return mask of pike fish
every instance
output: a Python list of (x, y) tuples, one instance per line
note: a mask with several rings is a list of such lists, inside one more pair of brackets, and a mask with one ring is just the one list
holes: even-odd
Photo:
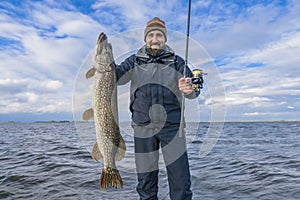
[(115, 160), (120, 160), (124, 157), (126, 149), (125, 143), (120, 133), (118, 119), (116, 76), (115, 75), (114, 61), (111, 44), (107, 42), (107, 37), (103, 32), (99, 36), (97, 41), (96, 52), (94, 59), (93, 66), (86, 74), (86, 78), (94, 77), (93, 102), (93, 107), (85, 111), (82, 116), (84, 120), (94, 120), (96, 133), (96, 142), (92, 149), (91, 155), (94, 160), (99, 161), (102, 157), (104, 164), (100, 178), (100, 188), (105, 189), (110, 186), (111, 186), (117, 189), (119, 185), (123, 189), (123, 184), (122, 179), (116, 167)]

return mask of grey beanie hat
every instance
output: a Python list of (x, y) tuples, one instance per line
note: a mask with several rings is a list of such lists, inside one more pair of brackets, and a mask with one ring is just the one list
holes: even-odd
[(167, 40), (167, 32), (166, 28), (165, 23), (164, 21), (157, 17), (154, 17), (154, 18), (147, 22), (146, 29), (145, 27), (144, 34), (144, 41), (146, 41), (146, 37), (148, 33), (154, 30), (158, 30), (162, 32), (164, 35), (166, 42)]

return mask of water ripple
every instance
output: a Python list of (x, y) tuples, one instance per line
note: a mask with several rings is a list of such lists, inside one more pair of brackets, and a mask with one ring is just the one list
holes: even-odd
[[(199, 158), (199, 151), (208, 127), (207, 123), (202, 124), (188, 150), (192, 176), (192, 187), (195, 199), (215, 200), (220, 199), (300, 199), (300, 135), (300, 123), (225, 123), (224, 131), (215, 147), (209, 155), (203, 158)], [(139, 199), (135, 189), (137, 182), (135, 174), (126, 170), (135, 163), (129, 162), (124, 162), (120, 172), (125, 185), (123, 190), (117, 190), (110, 188), (104, 191), (99, 189), (99, 178), (101, 171), (102, 163), (93, 161), (77, 134), (73, 123), (1, 123), (0, 128), (1, 133), (0, 146), (0, 199), (105, 199), (133, 199)], [(161, 170), (159, 176), (159, 199), (168, 199), (168, 185), (165, 171)], [(129, 160), (134, 160), (132, 135), (130, 127), (122, 127), (128, 134), (124, 137), (127, 143), (128, 151), (126, 155)]]

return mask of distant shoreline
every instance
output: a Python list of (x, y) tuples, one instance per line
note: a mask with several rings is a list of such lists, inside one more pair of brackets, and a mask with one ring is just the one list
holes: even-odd
[(23, 121), (25, 122), (19, 121), (4, 121), (0, 122), (1, 123), (74, 123), (74, 121), (64, 120), (51, 120), (47, 121)]
[[(264, 122), (275, 123), (281, 122), (282, 123), (296, 122), (300, 122), (300, 120), (229, 120), (225, 121), (201, 121), (187, 122), (190, 123), (260, 123)], [(90, 123), (94, 121), (81, 121), (63, 120), (49, 120), (47, 121), (23, 121), (25, 122), (19, 121), (4, 121), (0, 122), (0, 124), (3, 123)], [(130, 123), (130, 121), (122, 121), (119, 123)]]

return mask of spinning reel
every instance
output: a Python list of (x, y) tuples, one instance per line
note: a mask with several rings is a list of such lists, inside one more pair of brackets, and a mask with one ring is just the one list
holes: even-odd
[(199, 90), (203, 88), (204, 79), (203, 81), (203, 75), (207, 75), (207, 73), (202, 73), (204, 72), (200, 69), (194, 69), (192, 72), (192, 79), (191, 81), (192, 87), (196, 92), (201, 91)]

